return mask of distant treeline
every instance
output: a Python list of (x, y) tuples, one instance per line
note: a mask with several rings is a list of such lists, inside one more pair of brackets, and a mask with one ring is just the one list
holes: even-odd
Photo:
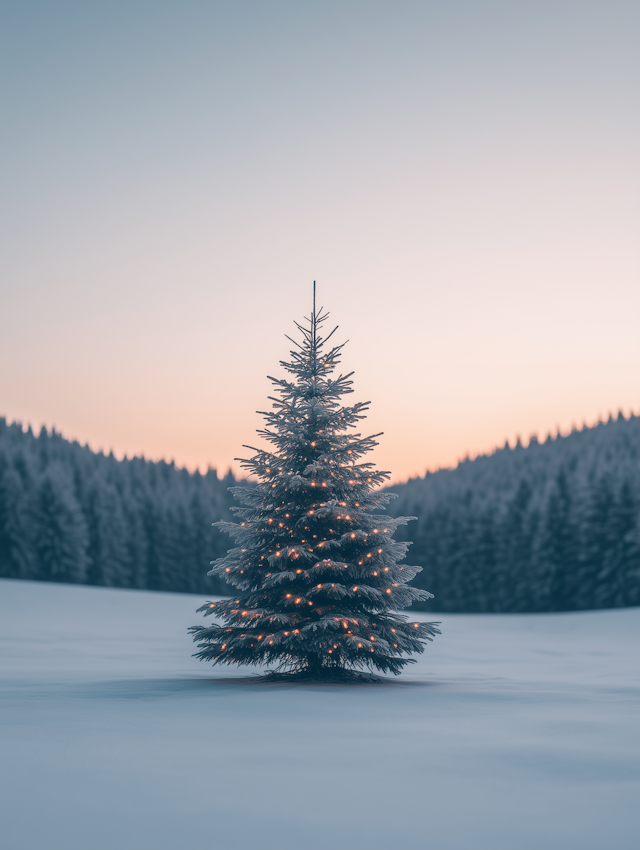
[(229, 540), (210, 525), (228, 513), (232, 498), (227, 488), (237, 483), (231, 474), (220, 480), (214, 469), (203, 475), (176, 468), (173, 463), (150, 462), (138, 457), (121, 461), (64, 439), (60, 434), (42, 429), (38, 436), (0, 418), (0, 576), (109, 586), (212, 594), (224, 591), (224, 586), (207, 575), (210, 561), (226, 553)]
[[(391, 503), (392, 513), (417, 516), (419, 520), (402, 530), (414, 542), (407, 561), (425, 567), (414, 583), (435, 593), (435, 599), (421, 606), (432, 611), (483, 612), (529, 612), (640, 605), (640, 416), (616, 419), (540, 443), (503, 449), (391, 488), (400, 498)], [(43, 429), (38, 435), (0, 418), (0, 576), (40, 580), (209, 594), (225, 593), (226, 587), (206, 575), (210, 562), (225, 553), (230, 539), (211, 527), (213, 521), (230, 518), (232, 474), (220, 479), (214, 469), (203, 475), (176, 468), (172, 463), (147, 461), (142, 458), (116, 460)]]
[(618, 415), (617, 419), (539, 443), (533, 438), (527, 448), (506, 446), (492, 454), (461, 462), (455, 469), (439, 471), (391, 488), (400, 497), (390, 505), (394, 514), (415, 515), (419, 521), (401, 529), (406, 539), (414, 541), (407, 561), (425, 567), (413, 583), (434, 593), (436, 597), (421, 606), (424, 610), (458, 612), (537, 612), (640, 605), (640, 417)]

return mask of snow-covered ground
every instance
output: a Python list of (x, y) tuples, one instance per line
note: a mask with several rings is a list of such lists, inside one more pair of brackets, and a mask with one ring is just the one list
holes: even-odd
[(0, 580), (0, 775), (0, 844), (7, 850), (175, 850), (202, 846), (225, 850), (327, 850), (380, 850), (394, 847), (475, 850), (623, 850), (640, 847), (640, 714), (639, 705), (640, 609), (556, 615), (486, 616), (441, 616), (443, 632), (414, 666), (390, 684), (357, 686), (268, 684), (251, 681), (252, 673), (206, 667), (190, 657), (193, 648), (185, 628), (201, 621), (194, 611), (202, 597)]

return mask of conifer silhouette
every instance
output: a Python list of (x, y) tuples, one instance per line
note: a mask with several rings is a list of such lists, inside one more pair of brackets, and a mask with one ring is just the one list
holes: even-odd
[(369, 402), (343, 406), (340, 399), (352, 391), (351, 373), (332, 378), (345, 344), (326, 347), (336, 328), (323, 338), (320, 333), (329, 313), (316, 312), (315, 303), (306, 327), (295, 322), (303, 337), (288, 361), (280, 362), (292, 379), (271, 378), (279, 397), (270, 397), (273, 410), (263, 413), (267, 428), (257, 432), (275, 447), (273, 452), (246, 446), (257, 453), (249, 459), (237, 459), (259, 482), (256, 487), (238, 486), (231, 489), (241, 507), (232, 507), (239, 522), (216, 522), (237, 544), (215, 563), (209, 574), (222, 577), (239, 591), (232, 599), (207, 603), (198, 610), (217, 617), (222, 623), (191, 628), (198, 646), (196, 657), (217, 664), (276, 665), (271, 675), (294, 675), (313, 678), (347, 679), (360, 677), (359, 670), (399, 673), (411, 660), (406, 654), (424, 652), (425, 642), (440, 632), (435, 623), (415, 622), (396, 612), (432, 595), (407, 585), (422, 567), (401, 565), (409, 544), (393, 541), (394, 530), (414, 517), (391, 517), (379, 513), (394, 495), (377, 489), (390, 476), (359, 460), (376, 446), (375, 435), (364, 438), (352, 431), (365, 416)]

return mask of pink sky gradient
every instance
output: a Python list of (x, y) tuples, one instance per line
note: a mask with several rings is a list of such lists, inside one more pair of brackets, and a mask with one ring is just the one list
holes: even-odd
[(39, 427), (43, 422), (92, 447), (225, 471), (254, 437), (270, 390), (265, 374), (281, 374), (277, 362), (288, 354), (294, 322), (310, 311), (312, 280), (345, 340), (344, 370), (356, 370), (354, 399), (371, 399), (371, 414), (363, 430), (385, 432), (374, 459), (398, 480), (492, 449), (505, 441), (593, 422), (613, 411), (640, 411), (640, 121), (636, 102), (640, 63), (635, 44), (639, 7), (625, 3), (505, 4), (413, 4), (186, 4), (35, 4), (5, 8), (1, 55), (6, 133), (2, 139), (0, 369), (0, 414)]

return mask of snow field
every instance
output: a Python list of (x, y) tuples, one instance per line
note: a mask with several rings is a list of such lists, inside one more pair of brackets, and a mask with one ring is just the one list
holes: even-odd
[(221, 850), (317, 850), (329, 847), (380, 850), (394, 846), (506, 850), (624, 850), (640, 846), (640, 737), (639, 684), (640, 608), (551, 615), (440, 615), (443, 633), (405, 674), (382, 685), (297, 685), (257, 683), (254, 671), (211, 668), (190, 658), (195, 648), (185, 629), (202, 621), (195, 611), (205, 597), (2, 580), (0, 584), (0, 844), (7, 850), (152, 850), (168, 850), (203, 845)]

